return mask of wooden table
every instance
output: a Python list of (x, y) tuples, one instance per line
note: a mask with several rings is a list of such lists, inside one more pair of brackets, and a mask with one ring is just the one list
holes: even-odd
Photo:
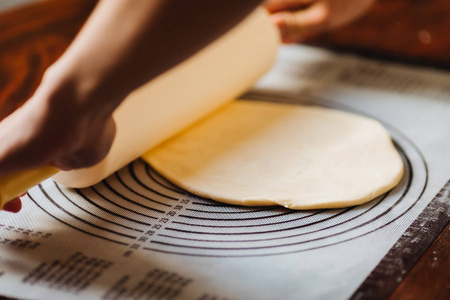
[[(33, 4), (5, 12), (0, 17), (0, 120), (13, 111), (32, 95), (39, 83), (44, 70), (62, 54), (94, 7), (96, 0), (52, 0)], [(353, 51), (402, 61), (432, 65), (442, 68), (450, 68), (450, 35), (445, 32), (450, 26), (450, 3), (446, 0), (409, 1), (405, 0), (384, 0), (377, 3), (366, 18), (353, 25), (342, 29), (334, 33), (321, 36), (310, 41), (315, 44), (333, 48), (343, 51)], [(450, 299), (450, 226), (448, 225), (392, 294), (390, 299)]]

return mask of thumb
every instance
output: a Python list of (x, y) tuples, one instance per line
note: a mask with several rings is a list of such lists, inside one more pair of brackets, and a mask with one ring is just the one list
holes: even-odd
[(320, 31), (326, 22), (329, 16), (329, 7), (323, 2), (316, 2), (310, 7), (296, 11), (286, 11), (274, 13), (271, 17), (275, 25), (279, 28), (283, 43), (292, 43), (296, 42)]

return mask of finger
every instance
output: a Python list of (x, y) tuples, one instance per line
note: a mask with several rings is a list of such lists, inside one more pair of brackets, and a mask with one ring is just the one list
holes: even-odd
[(5, 211), (16, 213), (20, 211), (22, 207), (22, 203), (20, 199), (21, 198), (16, 198), (4, 204), (3, 209)]
[(276, 0), (266, 0), (263, 4), (267, 10), (271, 13), (288, 10), (295, 10), (299, 9), (303, 7), (303, 8), (314, 3), (318, 1), (319, 0), (282, 0), (284, 1)]
[[(25, 123), (27, 119), (26, 113), (24, 113), (25, 108), (23, 106), (9, 116), (0, 123), (0, 140), (2, 141), (0, 145), (0, 174), (19, 170), (28, 164), (35, 164), (29, 159), (35, 157), (35, 156), (25, 150), (23, 146), (27, 138), (28, 132), (28, 128), (21, 128), (21, 123)], [(22, 155), (23, 159), (19, 159)]]
[[(45, 141), (41, 141), (41, 135), (37, 134), (42, 126), (41, 120), (42, 110), (31, 98), (27, 103), (0, 122), (0, 175), (10, 172), (18, 171), (27, 168), (35, 167), (44, 164), (54, 153), (56, 148), (52, 144)], [(45, 132), (43, 129), (41, 132)]]
[(72, 153), (51, 161), (51, 164), (60, 169), (67, 171), (67, 170), (83, 168), (92, 166), (96, 164), (106, 156), (110, 149), (114, 139), (116, 128), (114, 121), (111, 116), (105, 123), (91, 129), (86, 136), (82, 146)]
[(290, 43), (297, 42), (304, 38), (316, 33), (320, 31), (326, 23), (329, 17), (329, 6), (323, 2), (317, 2), (306, 9), (292, 12), (280, 12), (276, 13), (271, 16), (272, 20), (279, 29), (284, 43)]

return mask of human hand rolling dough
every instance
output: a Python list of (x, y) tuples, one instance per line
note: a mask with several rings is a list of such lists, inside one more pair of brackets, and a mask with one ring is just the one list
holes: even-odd
[[(34, 95), (20, 108), (0, 123), (0, 175), (6, 174), (46, 164), (51, 164), (62, 170), (67, 170), (91, 166), (97, 163), (108, 153), (115, 135), (115, 125), (111, 116), (114, 110), (130, 92), (194, 54), (236, 24), (261, 3), (261, 0), (204, 0), (188, 1), (166, 0), (136, 0), (132, 1), (110, 0), (101, 0), (82, 30), (64, 54), (45, 73), (41, 83)], [(5, 204), (3, 210), (17, 212), (22, 206), (18, 198)]]
[[(82, 30), (64, 54), (45, 73), (41, 83), (34, 95), (23, 106), (0, 123), (0, 176), (49, 163), (62, 170), (68, 170), (92, 166), (102, 160), (109, 151), (115, 135), (115, 126), (112, 114), (122, 101), (130, 92), (191, 56), (240, 21), (262, 1), (258, 0), (200, 0), (194, 1), (158, 0), (137, 0), (133, 1), (101, 0)], [(307, 35), (336, 27), (362, 14), (373, 0), (267, 0), (264, 5), (272, 14), (272, 19), (280, 30), (284, 42), (294, 42)], [(3, 205), (4, 211), (18, 212), (21, 207), (20, 197)]]

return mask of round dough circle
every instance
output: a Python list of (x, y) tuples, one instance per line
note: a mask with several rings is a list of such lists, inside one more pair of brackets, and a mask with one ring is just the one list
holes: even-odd
[(236, 101), (214, 114), (149, 151), (144, 157), (158, 172), (177, 185), (197, 195), (232, 204), (251, 206), (272, 205), (277, 204), (294, 209), (338, 208), (365, 203), (393, 188), (401, 179), (403, 172), (403, 163), (387, 132), (380, 123), (372, 119), (349, 113), (320, 107), (280, 104), (251, 101)]

